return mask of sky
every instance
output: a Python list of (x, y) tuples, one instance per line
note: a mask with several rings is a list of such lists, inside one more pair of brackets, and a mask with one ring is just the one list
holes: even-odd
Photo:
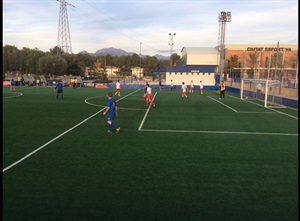
[[(171, 1), (163, 0), (67, 0), (67, 18), (69, 25), (72, 53), (76, 54), (82, 51), (93, 53), (100, 49), (112, 47), (134, 53), (153, 56), (157, 54), (167, 56), (171, 53), (181, 54), (182, 47), (216, 47), (219, 43), (220, 28), (219, 16), (220, 12), (231, 12), (232, 17), (231, 22), (225, 22), (225, 44), (265, 44), (271, 46), (276, 46), (278, 42), (282, 44), (298, 44), (298, 0), (175, 0)], [(24, 47), (40, 50), (46, 52), (57, 46), (58, 38), (59, 19), (61, 0), (3, 0), (3, 46), (12, 45), (20, 49)]]

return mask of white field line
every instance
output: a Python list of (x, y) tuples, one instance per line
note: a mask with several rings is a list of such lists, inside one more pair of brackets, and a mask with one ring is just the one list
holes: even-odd
[[(209, 133), (214, 134), (212, 133), (223, 134), (241, 134), (248, 135), (252, 134), (256, 135), (260, 135), (291, 136), (298, 136), (298, 134), (282, 133), (273, 133), (251, 132), (243, 132), (221, 131), (201, 131), (179, 130), (169, 130), (141, 129), (144, 123), (150, 109), (151, 105), (149, 105), (149, 106), (144, 117), (138, 130), (140, 131), (153, 132), (165, 132), (186, 133)], [(102, 109), (84, 120), (79, 123), (61, 134), (49, 141), (35, 150), (25, 156), (19, 160), (15, 162), (9, 166), (3, 169), (3, 173), (4, 172), (18, 164), (26, 159), (32, 155), (45, 147), (61, 137), (79, 126), (101, 112), (106, 108), (104, 106)], [(236, 112), (238, 112), (237, 111), (222, 103), (215, 99), (208, 96), (210, 98), (220, 103), (230, 109)], [(119, 101), (132, 94), (142, 89), (139, 89), (117, 100), (118, 101)], [(278, 111), (276, 110), (270, 109), (272, 110), (279, 113), (286, 115), (293, 118), (298, 119), (298, 118)], [(157, 94), (157, 93), (158, 92), (156, 92), (153, 99), (153, 101)], [(86, 98), (85, 102), (88, 103), (87, 100)], [(140, 110), (144, 110), (146, 109), (142, 109)], [(89, 104), (92, 105), (94, 104)]]
[[(61, 137), (79, 126), (95, 116), (104, 110), (105, 110), (105, 107), (99, 111), (82, 121), (66, 131), (54, 138), (38, 148), (33, 151), (17, 161), (7, 167), (3, 169), (3, 173), (4, 172), (15, 166), (23, 161), (32, 155), (39, 151), (53, 142)], [(118, 101), (123, 99), (140, 90), (140, 89), (137, 90), (117, 100)]]
[(238, 111), (221, 102), (220, 101), (209, 96), (207, 97), (221, 104), (231, 110), (237, 113)]
[(142, 129), (139, 131), (154, 132), (163, 132), (180, 133), (205, 133), (214, 134), (212, 133), (221, 134), (235, 134), (252, 135), (262, 135), (287, 136), (298, 136), (298, 134), (288, 133), (276, 133), (258, 132), (251, 132), (227, 131), (202, 131), (184, 130), (165, 130), (147, 129)]
[[(264, 107), (270, 110), (271, 111), (273, 112), (264, 112), (267, 113), (274, 113), (274, 112), (290, 117), (294, 119), (297, 119), (298, 121), (298, 117), (287, 114), (283, 112), (279, 111), (278, 110), (266, 107)], [(248, 102), (252, 104), (257, 105), (263, 107), (265, 106), (263, 105), (261, 105), (251, 101), (247, 100), (243, 100), (243, 101)], [(233, 98), (238, 99), (240, 100), (241, 99), (233, 96), (227, 95)], [(244, 112), (237, 112), (240, 113), (246, 113)]]
[[(228, 131), (203, 131), (183, 130), (167, 130), (147, 129), (142, 129), (142, 127), (150, 109), (150, 106), (152, 105), (149, 105), (148, 109), (142, 121), (138, 130), (140, 131), (149, 132), (163, 132), (182, 133), (206, 133), (215, 134), (213, 133), (220, 134), (240, 134), (249, 135), (253, 134), (254, 135), (258, 135), (285, 136), (298, 136), (298, 134), (288, 133), (279, 133), (259, 132), (254, 132)], [(239, 113), (239, 112), (225, 104), (216, 99), (212, 98), (213, 97), (208, 96), (209, 98), (214, 100), (232, 110), (237, 113)], [(157, 91), (154, 97), (154, 99), (157, 93)], [(274, 113), (272, 112), (266, 112), (269, 113)], [(253, 112), (249, 112), (250, 113), (255, 113)], [(247, 113), (247, 112), (243, 112), (243, 113)], [(258, 113), (263, 113), (261, 112), (260, 112)]]
[[(141, 123), (138, 129), (140, 131), (145, 121), (149, 111), (152, 105), (150, 103), (149, 106), (147, 110)], [(153, 102), (157, 94), (157, 92), (156, 92), (153, 98)]]
[(245, 114), (243, 113), (248, 114), (278, 114), (274, 112), (262, 112), (258, 111), (260, 112), (256, 112), (252, 111), (254, 112), (248, 111), (238, 111), (238, 114)]
[[(3, 92), (3, 99), (13, 98), (18, 97), (24, 95), (22, 93), (18, 92)], [(5, 98), (5, 94), (12, 94), (10, 95), (6, 97)]]
[[(103, 97), (105, 96), (96, 96), (94, 97), (93, 97), (85, 99), (85, 103), (89, 104), (88, 105), (100, 107), (106, 107), (106, 105), (100, 105), (88, 102), (90, 101), (87, 101), (94, 98)], [(140, 109), (136, 108), (132, 108), (118, 107), (118, 110), (133, 110), (142, 111), (140, 110), (145, 111), (146, 109), (147, 108)], [(122, 99), (120, 97), (120, 99), (118, 101)]]
[(268, 109), (281, 114), (287, 116), (298, 120), (298, 117), (293, 116), (282, 112), (275, 109), (268, 108)]

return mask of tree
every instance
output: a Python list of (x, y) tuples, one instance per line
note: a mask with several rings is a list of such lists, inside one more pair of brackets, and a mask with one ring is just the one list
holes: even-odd
[(51, 49), (49, 51), (51, 55), (60, 55), (64, 54), (64, 51), (60, 48), (57, 46), (56, 46)]
[(45, 75), (47, 75), (46, 74), (50, 76), (50, 78), (54, 76), (61, 75), (65, 74), (65, 72), (67, 68), (67, 63), (65, 59), (57, 55), (51, 55), (49, 54), (39, 59), (38, 64), (39, 62), (39, 71)]
[(131, 74), (132, 61), (132, 57), (130, 56), (117, 56), (115, 57), (114, 58), (114, 62), (117, 67), (118, 67), (119, 71), (117, 74), (119, 76), (130, 76)]
[(253, 69), (258, 67), (258, 63), (259, 53), (255, 51), (256, 52), (252, 53), (250, 51), (249, 55), (249, 59), (247, 59), (247, 62), (250, 63), (250, 68)]
[(157, 68), (160, 69), (164, 69), (170, 65), (170, 61), (168, 60), (158, 60), (158, 63)]
[(19, 51), (16, 46), (6, 45), (3, 48), (3, 72), (2, 74), (5, 79), (4, 74), (8, 72), (14, 72), (19, 69), (20, 69), (19, 55)]
[(26, 60), (26, 63), (27, 73), (36, 74), (42, 74), (39, 70), (39, 64), (38, 62), (40, 58), (45, 56), (46, 54), (46, 53), (36, 48), (31, 50), (30, 54)]
[(107, 73), (106, 75), (104, 64), (102, 64), (102, 61), (100, 57), (98, 57), (98, 58), (94, 63), (94, 73), (101, 82), (106, 82), (107, 80)]
[[(131, 68), (141, 66), (144, 70), (145, 76), (152, 74), (152, 70), (158, 68), (162, 69), (170, 65), (169, 60), (159, 60), (154, 56), (147, 56), (143, 58), (135, 53), (130, 56), (111, 56), (109, 53), (104, 56), (96, 57), (89, 54), (88, 53), (84, 54), (81, 53), (75, 54), (64, 53), (62, 49), (56, 46), (52, 48), (47, 52), (43, 52), (37, 48), (31, 49), (25, 47), (19, 51), (16, 46), (7, 45), (3, 47), (3, 79), (5, 79), (5, 73), (10, 72), (21, 72), (21, 74), (42, 74), (46, 76), (62, 74), (78, 76), (85, 76), (86, 67), (93, 71), (94, 69), (95, 62), (101, 62), (101, 67), (105, 68), (107, 66), (115, 66), (119, 68), (118, 76), (131, 76)], [(179, 61), (180, 56), (174, 53), (171, 57), (175, 64)]]
[(180, 60), (180, 56), (176, 53), (173, 53), (171, 56), (171, 66), (176, 66), (177, 62)]
[(258, 63), (259, 53), (256, 51), (253, 53), (250, 52), (249, 55), (249, 59), (247, 59), (247, 62), (250, 63), (250, 68), (251, 69), (247, 70), (247, 74), (249, 78), (253, 78), (254, 76), (255, 71), (253, 70), (257, 69), (258, 65)]
[(152, 74), (152, 70), (158, 67), (158, 59), (154, 56), (147, 56), (143, 59), (143, 63), (144, 75), (147, 76), (151, 76)]
[(37, 48), (31, 49), (24, 47), (20, 50), (19, 50), (14, 46), (7, 45), (3, 47), (3, 75), (7, 72), (19, 72), (22, 74), (37, 74), (39, 73), (38, 66), (38, 59), (42, 57), (46, 54), (38, 49)]
[(65, 59), (67, 63), (66, 73), (69, 75), (78, 76), (83, 76), (84, 74), (84, 72), (81, 65), (80, 64), (79, 60), (78, 60), (76, 55), (72, 54), (64, 53), (66, 54), (61, 55), (61, 57)]
[(24, 75), (24, 73), (27, 74), (28, 70), (28, 63), (29, 57), (31, 53), (31, 49), (24, 47), (23, 46), (22, 50), (19, 51), (20, 59), (21, 71)]
[(132, 56), (131, 54), (131, 60), (130, 58), (131, 62), (130, 66), (133, 67), (139, 67), (140, 65), (140, 59), (142, 60), (144, 59), (141, 59), (135, 52)]
[(264, 77), (273, 79), (275, 76), (276, 78), (278, 77), (274, 75), (276, 74), (277, 76), (277, 69), (281, 69), (279, 68), (283, 66), (282, 65), (283, 54), (279, 52), (280, 53), (271, 54), (271, 57), (266, 57), (266, 61), (265, 66), (268, 70), (265, 72)]
[(114, 64), (114, 60), (112, 56), (110, 54), (106, 54), (106, 66), (112, 66), (116, 65)]
[(239, 56), (237, 55), (231, 55), (227, 61), (225, 68), (225, 70), (229, 70), (230, 76), (231, 77), (240, 77), (240, 70), (234, 68), (241, 68), (241, 63), (239, 59)]

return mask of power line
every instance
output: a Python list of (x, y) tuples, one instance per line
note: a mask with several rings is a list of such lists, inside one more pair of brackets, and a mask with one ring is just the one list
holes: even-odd
[[(141, 42), (141, 40), (131, 36), (121, 31), (118, 31), (115, 27), (112, 26), (107, 24), (106, 21), (104, 21), (92, 15), (91, 15), (90, 11), (88, 14), (77, 7), (76, 6), (76, 10), (81, 14), (91, 19), (91, 20), (95, 20), (98, 23), (111, 30), (115, 31), (117, 30), (117, 32), (136, 42), (137, 43)], [(142, 37), (140, 34), (128, 27), (114, 18), (113, 18), (100, 10), (96, 7), (92, 5), (84, 0), (83, 1), (84, 3), (90, 7), (97, 11), (103, 15), (111, 21), (112, 21), (124, 28), (124, 27), (132, 33), (136, 35), (138, 35)], [(143, 43), (144, 46), (155, 50), (157, 51), (161, 50), (160, 49), (153, 47), (149, 44), (145, 43)], [(142, 41), (145, 42), (147, 42), (147, 40)], [(155, 42), (152, 43), (156, 44)], [(148, 41), (149, 43), (149, 40)]]

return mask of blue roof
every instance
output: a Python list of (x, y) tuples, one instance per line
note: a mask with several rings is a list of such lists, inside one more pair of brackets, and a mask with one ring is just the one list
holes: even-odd
[(154, 69), (153, 68), (152, 73), (165, 73), (166, 71), (166, 69)]

